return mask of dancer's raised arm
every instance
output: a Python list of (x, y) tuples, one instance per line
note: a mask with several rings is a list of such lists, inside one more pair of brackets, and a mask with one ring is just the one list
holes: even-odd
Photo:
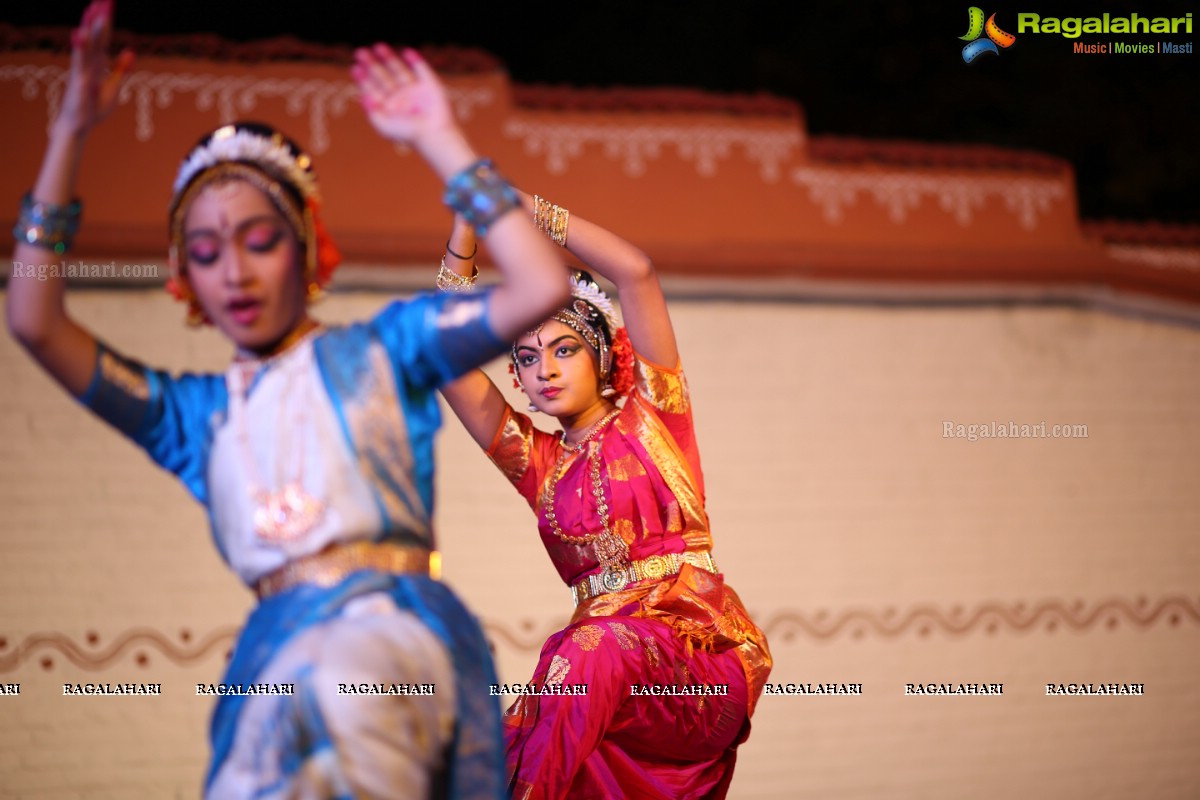
[(456, 196), (472, 191), (473, 203), (461, 209), (481, 237), (486, 237), (488, 248), (504, 278), (491, 297), (488, 316), (494, 333), (502, 340), (510, 340), (567, 300), (567, 274), (552, 246), (534, 227), (530, 219), (520, 212), (519, 196), (497, 176), (489, 163), (478, 156), (458, 126), (439, 78), (415, 50), (407, 49), (397, 56), (388, 46), (382, 44), (358, 49), (352, 73), (360, 88), (364, 107), (375, 129), (388, 140), (413, 146), (447, 184), (446, 200), (454, 207)]
[[(574, 213), (550, 203), (543, 198), (523, 195), (525, 207), (539, 219), (552, 220), (557, 215), (561, 221), (561, 237), (552, 229), (551, 234), (590, 270), (614, 283), (620, 301), (621, 315), (635, 351), (644, 358), (669, 368), (675, 367), (679, 360), (676, 340), (663, 293), (652, 260), (641, 249), (612, 232)], [(553, 226), (553, 222), (546, 222), (547, 227)]]
[[(525, 209), (552, 240), (563, 245), (589, 269), (611, 281), (617, 287), (630, 343), (642, 358), (670, 369), (678, 365), (679, 357), (675, 336), (661, 288), (650, 258), (636, 246), (604, 228), (535, 196), (521, 193)], [(507, 403), (501, 392), (481, 370), (474, 370), (442, 388), (443, 396), (475, 441), (485, 449), (490, 446), (503, 419)], [(475, 271), (474, 256), (477, 248), (473, 229), (457, 216), (448, 242), (445, 271), (450, 287), (470, 282)], [(545, 388), (556, 386), (551, 375), (544, 382), (535, 376), (536, 384), (521, 387), (538, 395)], [(541, 358), (542, 365), (549, 365), (554, 358)], [(534, 406), (542, 399), (531, 396)], [(536, 321), (542, 322), (548, 314)]]
[(50, 128), (48, 144), (35, 185), (22, 201), (7, 300), (7, 319), (10, 332), (51, 375), (70, 392), (80, 396), (90, 383), (96, 362), (96, 339), (68, 315), (64, 306), (65, 278), (53, 273), (53, 267), (60, 265), (80, 222), (81, 204), (76, 196), (77, 175), (84, 146), (90, 130), (111, 112), (119, 84), (134, 56), (127, 50), (110, 63), (108, 55), (113, 3), (98, 0), (87, 7), (79, 28), (72, 32), (72, 55), (60, 112)]
[[(440, 388), (442, 395), (473, 439), (484, 449), (489, 447), (503, 418), (507, 403), (501, 391), (481, 369), (474, 369)], [(438, 279), (438, 288), (451, 291), (467, 289), (472, 285), (477, 274), (475, 263), (478, 246), (474, 229), (457, 213), (448, 239), (445, 257)]]

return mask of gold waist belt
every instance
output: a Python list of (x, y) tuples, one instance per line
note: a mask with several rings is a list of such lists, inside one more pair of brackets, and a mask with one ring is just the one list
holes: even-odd
[(715, 574), (719, 573), (710, 551), (690, 551), (683, 553), (658, 554), (630, 562), (622, 567), (609, 567), (600, 573), (590, 575), (574, 584), (571, 588), (576, 607), (579, 603), (602, 594), (621, 591), (631, 584), (640, 581), (659, 580), (667, 576), (678, 574), (685, 563)]
[(424, 574), (440, 579), (440, 553), (421, 547), (383, 542), (357, 541), (349, 543), (334, 544), (319, 552), (298, 558), (260, 579), (255, 585), (256, 593), (261, 600), (301, 584), (309, 584), (326, 587), (335, 585), (354, 572), (368, 570), (398, 574)]

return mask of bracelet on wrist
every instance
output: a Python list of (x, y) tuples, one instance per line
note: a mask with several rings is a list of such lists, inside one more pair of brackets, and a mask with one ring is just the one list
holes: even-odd
[(478, 251), (478, 245), (476, 242), (471, 253), (465, 256), (459, 254), (452, 249), (448, 240), (446, 244), (446, 249), (447, 253), (462, 261), (466, 261), (474, 258)]
[(567, 231), (569, 220), (569, 211), (565, 208), (549, 202), (538, 195), (534, 195), (534, 220), (535, 226), (561, 247), (565, 247), (567, 240)]
[(31, 190), (22, 197), (18, 219), (13, 229), (13, 235), (17, 241), (50, 250), (60, 255), (70, 249), (79, 226), (82, 210), (82, 202), (77, 199), (64, 205), (34, 200)]
[(485, 236), (489, 228), (503, 215), (520, 206), (520, 200), (515, 190), (496, 170), (489, 158), (480, 160), (451, 177), (447, 184), (443, 198), (445, 204), (458, 213), (474, 228), (479, 236)]
[(443, 255), (435, 283), (437, 289), (442, 292), (453, 293), (469, 292), (473, 290), (479, 275), (478, 268), (473, 266), (471, 276), (464, 276), (448, 268), (445, 261), (445, 257)]

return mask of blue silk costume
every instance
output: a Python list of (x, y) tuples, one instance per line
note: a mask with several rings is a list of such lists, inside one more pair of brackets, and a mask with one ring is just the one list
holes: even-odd
[[(240, 432), (231, 420), (229, 379), (223, 374), (173, 376), (145, 368), (101, 345), (94, 377), (81, 402), (145, 449), (157, 464), (175, 474), (207, 510), (214, 539), (223, 558), (248, 585), (298, 557), (316, 553), (331, 544), (365, 540), (435, 548), (432, 529), (434, 436), (441, 423), (436, 388), (508, 349), (487, 323), (487, 291), (468, 295), (430, 294), (392, 303), (368, 322), (323, 330), (264, 363), (248, 386)], [(487, 690), (496, 680), (493, 661), (480, 625), (447, 586), (429, 576), (360, 571), (329, 587), (303, 584), (267, 598), (251, 613), (239, 637), (222, 683), (295, 682), (295, 696), (260, 699), (229, 695), (219, 698), (211, 724), (212, 759), (206, 783), (206, 797), (292, 797), (297, 785), (325, 787), (319, 797), (407, 796), (395, 777), (414, 773), (414, 785), (436, 797), (504, 798), (504, 770), (498, 701)], [(304, 489), (327, 504), (320, 525), (288, 542), (264, 541), (255, 534), (247, 485), (256, 473), (271, 487), (299, 461)], [(447, 672), (437, 686), (441, 711), (419, 698), (358, 700), (331, 697), (331, 681), (350, 678), (382, 684), (423, 682), (401, 672), (404, 667)], [(405, 737), (394, 746), (379, 746), (380, 734)], [(406, 762), (381, 767), (369, 758)], [(424, 729), (419, 719), (442, 720)]]

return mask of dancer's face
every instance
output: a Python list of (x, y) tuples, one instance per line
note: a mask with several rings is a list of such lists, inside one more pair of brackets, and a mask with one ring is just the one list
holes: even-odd
[(599, 361), (596, 352), (571, 327), (551, 319), (536, 334), (527, 334), (518, 340), (516, 350), (518, 373), (522, 384), (533, 405), (540, 411), (556, 417), (573, 416), (590, 408), (600, 401)]
[(302, 248), (295, 232), (262, 190), (242, 180), (214, 183), (200, 191), (187, 211), (184, 222), (184, 274), (207, 317), (245, 354), (263, 354), (271, 351), (306, 317), (306, 289), (303, 274)]

